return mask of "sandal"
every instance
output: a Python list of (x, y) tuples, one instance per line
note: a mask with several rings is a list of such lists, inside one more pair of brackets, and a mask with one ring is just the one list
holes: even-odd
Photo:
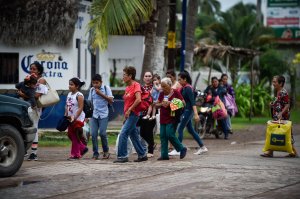
[(264, 153), (259, 156), (266, 157), (272, 158), (274, 156), (272, 154)]
[(298, 158), (299, 156), (295, 154), (289, 154), (284, 157), (291, 158)]
[(102, 158), (103, 159), (109, 159), (110, 155), (110, 153), (106, 152), (104, 152)]

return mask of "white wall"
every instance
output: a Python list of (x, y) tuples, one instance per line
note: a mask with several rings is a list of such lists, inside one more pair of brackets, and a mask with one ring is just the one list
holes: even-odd
[(117, 74), (117, 78), (122, 78), (122, 71), (125, 66), (134, 66), (137, 71), (136, 77), (139, 78), (142, 70), (143, 59), (144, 53), (144, 36), (109, 36), (108, 47), (106, 51), (99, 52), (99, 74), (101, 74), (103, 78), (103, 82), (109, 86), (108, 78), (110, 74), (110, 70), (113, 70), (113, 61), (115, 58), (116, 62)]

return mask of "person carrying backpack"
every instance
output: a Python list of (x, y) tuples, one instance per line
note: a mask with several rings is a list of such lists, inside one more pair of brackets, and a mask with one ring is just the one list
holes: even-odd
[(100, 135), (103, 152), (102, 160), (103, 159), (108, 159), (110, 155), (109, 152), (108, 140), (106, 131), (108, 124), (109, 117), (109, 112), (108, 105), (113, 103), (113, 96), (110, 88), (102, 83), (102, 79), (101, 75), (97, 74), (92, 78), (92, 87), (90, 90), (89, 94), (88, 99), (92, 101), (93, 107), (94, 107), (92, 117), (89, 121), (91, 132), (92, 138), (93, 152), (93, 156), (92, 158), (96, 160), (99, 158), (98, 145), (98, 132)]
[[(193, 115), (194, 117), (195, 122), (199, 122), (200, 119), (197, 110), (195, 103), (195, 95), (193, 91), (193, 89), (191, 85), (192, 81), (190, 76), (188, 72), (187, 71), (183, 71), (178, 74), (178, 81), (182, 86), (181, 90), (181, 95), (182, 95), (184, 99), (185, 105), (178, 128), (178, 134), (179, 134), (178, 138), (181, 143), (183, 139), (184, 128), (187, 127), (188, 132), (192, 135), (194, 139), (198, 144), (200, 148), (197, 152), (193, 153), (196, 155), (199, 155), (204, 153), (208, 151), (206, 147), (204, 145), (200, 137), (196, 132), (193, 127), (192, 122)], [(178, 152), (173, 150), (168, 154), (171, 155), (179, 155)]]

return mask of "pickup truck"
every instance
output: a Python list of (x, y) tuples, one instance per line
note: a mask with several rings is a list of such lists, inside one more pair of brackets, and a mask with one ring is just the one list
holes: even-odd
[(30, 104), (20, 99), (0, 94), (0, 177), (8, 177), (14, 175), (20, 168), (23, 162), (25, 152), (30, 148), (33, 141), (37, 130), (33, 125), (33, 121), (31, 118), (30, 113), (31, 109)]

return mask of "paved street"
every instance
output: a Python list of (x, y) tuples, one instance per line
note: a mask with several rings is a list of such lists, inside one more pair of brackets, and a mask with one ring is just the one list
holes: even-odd
[[(199, 198), (300, 198), (300, 158), (284, 158), (285, 153), (275, 153), (276, 158), (263, 158), (259, 156), (264, 143), (263, 141), (254, 141), (246, 143), (234, 143), (234, 139), (225, 142), (225, 140), (207, 139), (209, 150), (207, 154), (198, 156), (193, 154), (195, 150), (193, 141), (186, 144), (190, 149), (186, 158), (182, 160), (177, 157), (172, 157), (170, 161), (155, 161), (160, 154), (157, 150), (154, 158), (147, 162), (137, 163), (132, 161), (137, 158), (134, 153), (130, 158), (131, 162), (124, 164), (113, 164), (114, 156), (107, 160), (90, 160), (91, 151), (83, 160), (67, 162), (68, 148), (39, 148), (42, 160), (34, 162), (25, 161), (20, 171), (13, 177), (0, 179), (0, 198), (73, 198)], [(300, 134), (296, 132), (296, 147), (300, 152)]]

